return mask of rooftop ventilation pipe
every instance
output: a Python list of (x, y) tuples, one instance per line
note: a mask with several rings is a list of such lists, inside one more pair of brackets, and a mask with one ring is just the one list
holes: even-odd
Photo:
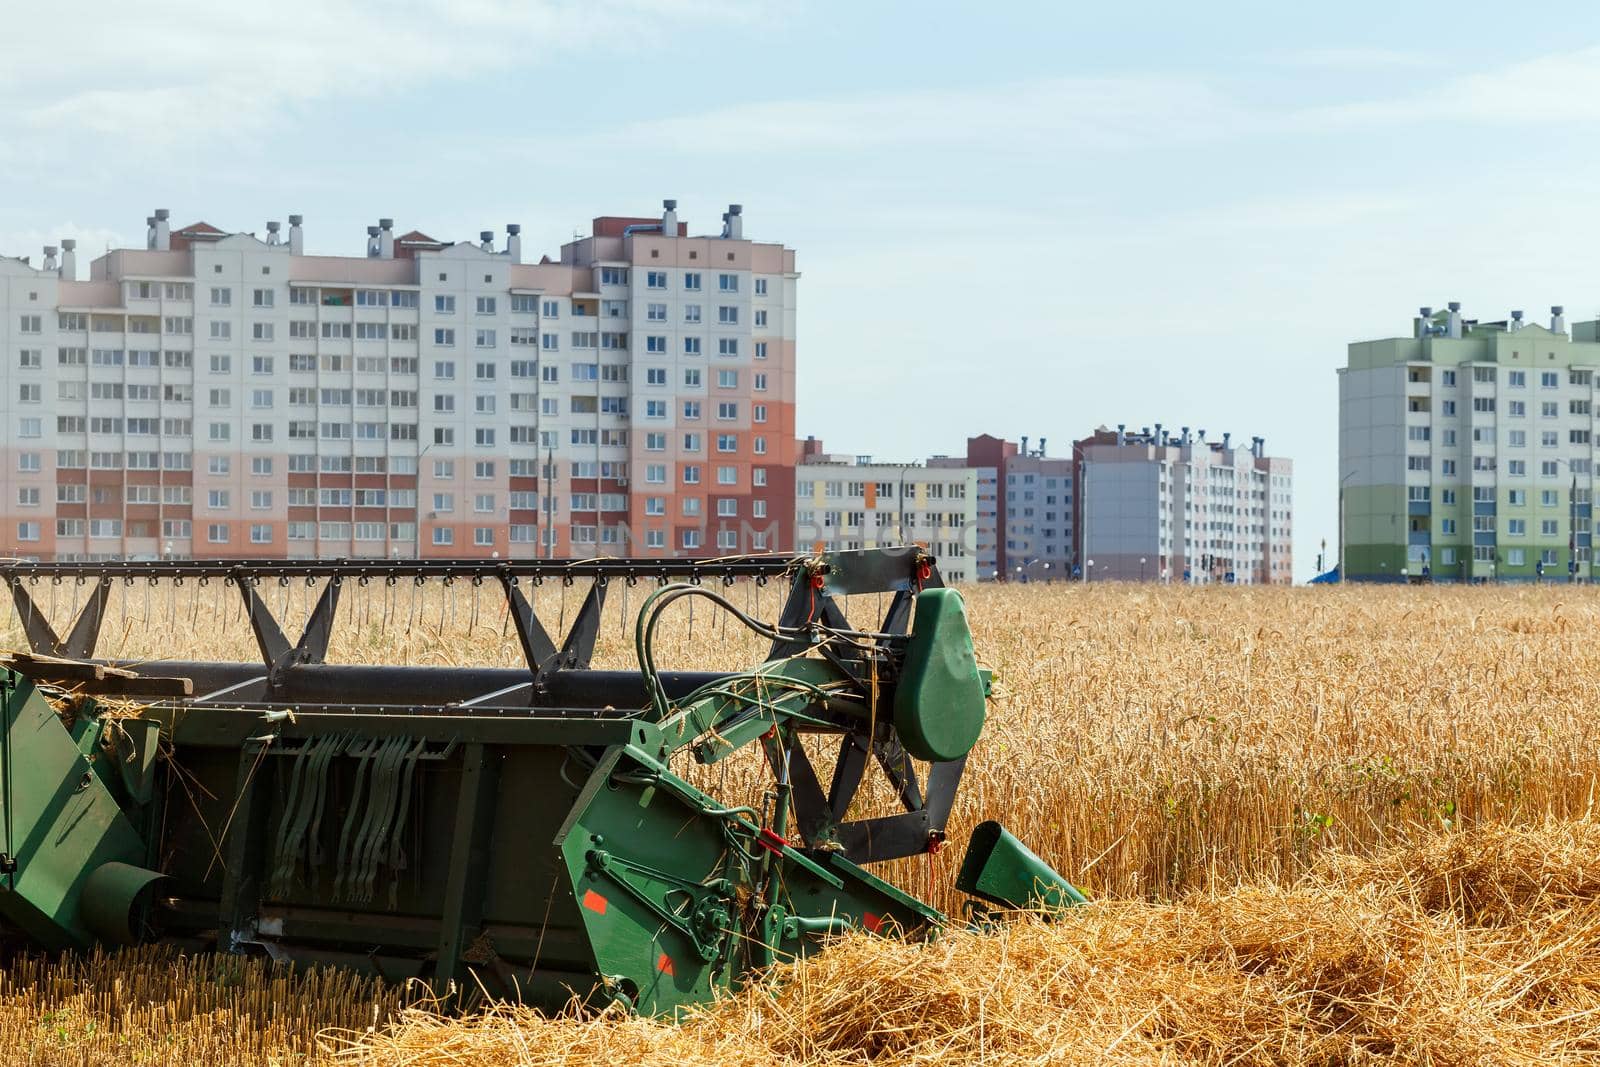
[(1514, 332), (1522, 328), (1524, 324), (1523, 322), (1524, 314), (1523, 310), (1512, 310), (1510, 313), (1510, 330)]
[(379, 236), (380, 228), (375, 225), (369, 225), (367, 229), (367, 241), (366, 254), (368, 258), (379, 258), (381, 245)]
[(386, 259), (394, 258), (395, 237), (393, 232), (394, 222), (393, 218), (380, 218), (379, 223), (379, 257)]
[(1116, 443), (1119, 447), (1126, 443), (1126, 424), (1118, 424), (1117, 428)]
[(1449, 313), (1447, 323), (1447, 336), (1452, 339), (1460, 339), (1463, 334), (1462, 317), (1460, 313), (1461, 305), (1459, 301), (1450, 301), (1447, 306)]
[(506, 253), (513, 264), (521, 264), (521, 224), (507, 224), (506, 229), (507, 236), (506, 243)]
[(728, 211), (722, 215), (724, 225), (722, 237), (726, 239), (742, 240), (742, 205), (736, 204), (730, 204)]
[(661, 231), (664, 236), (673, 237), (678, 236), (678, 222), (676, 213), (677, 201), (673, 199), (663, 199), (663, 213), (661, 225)]
[(170, 251), (170, 211), (166, 209), (157, 209), (154, 214), (153, 220), (154, 232), (154, 249), (160, 251)]
[(60, 279), (68, 281), (76, 281), (76, 258), (75, 253), (76, 239), (62, 239), (61, 244), (62, 252), (60, 264)]
[(289, 227), (289, 246), (291, 254), (297, 256), (303, 254), (303, 216), (299, 214), (292, 214), (288, 216)]
[(269, 246), (277, 246), (281, 244), (280, 223), (276, 221), (267, 221), (266, 226), (267, 233), (266, 244)]
[(1551, 331), (1555, 333), (1565, 333), (1564, 307), (1559, 305), (1551, 306)]
[(494, 232), (491, 230), (480, 231), (480, 247), (482, 251), (492, 254), (494, 251)]
[(56, 271), (59, 269), (57, 260), (58, 246), (44, 245), (43, 250), (44, 260), (41, 269), (47, 271)]

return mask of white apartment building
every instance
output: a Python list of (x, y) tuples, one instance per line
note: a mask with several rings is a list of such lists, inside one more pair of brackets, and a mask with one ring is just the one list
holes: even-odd
[(562, 247), (560, 261), (522, 262), (520, 226), (508, 226), (503, 247), (488, 230), (475, 242), (445, 243), (415, 231), (397, 236), (390, 219), (368, 228), (365, 256), (306, 255), (302, 217), (267, 224), (264, 236), (225, 233), (204, 223), (173, 229), (164, 210), (148, 219), (147, 248), (108, 251), (79, 279), (73, 242), (46, 248), (43, 264), (0, 256), (0, 552), (38, 558), (693, 555), (792, 548), (796, 283), (793, 250), (743, 238), (741, 208), (730, 207), (720, 235), (690, 236), (670, 200), (660, 218), (597, 217), (592, 235)]
[(924, 546), (937, 560), (941, 574), (947, 583), (977, 581), (977, 560), (972, 544), (978, 512), (977, 473), (973, 469), (873, 462), (871, 457), (821, 453), (819, 441), (809, 440), (795, 473), (795, 545), (821, 551), (849, 550), (916, 543)]
[(1600, 372), (1600, 322), (1578, 322), (1568, 331), (1562, 306), (1552, 306), (1549, 326), (1525, 321), (1520, 310), (1492, 323), (1468, 319), (1454, 301), (1444, 311), (1425, 306), (1412, 321), (1411, 335), (1349, 344), (1347, 365), (1340, 369), (1340, 563), (1348, 580), (1393, 581), (1424, 576), (1436, 581), (1592, 580), (1593, 566), (1596, 418)]
[(1185, 426), (1175, 435), (1157, 424), (1132, 434), (1123, 425), (1112, 431), (1102, 428), (1073, 447), (1082, 464), (1078, 528), (1082, 531), (1078, 552), (1085, 580), (1161, 580), (1197, 583), (1290, 583), (1292, 579), (1292, 463), (1287, 458), (1266, 456), (1264, 438), (1254, 437), (1248, 447), (1233, 447), (1230, 433), (1210, 442)]

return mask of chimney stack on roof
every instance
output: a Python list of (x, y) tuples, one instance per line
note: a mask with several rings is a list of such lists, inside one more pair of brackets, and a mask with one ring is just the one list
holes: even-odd
[(506, 229), (507, 236), (506, 243), (506, 253), (513, 264), (521, 264), (521, 224), (507, 224)]
[(61, 239), (62, 253), (60, 263), (59, 275), (62, 280), (71, 281), (76, 280), (76, 258), (75, 253), (76, 239)]
[(303, 216), (299, 214), (290, 214), (288, 218), (289, 226), (289, 246), (291, 255), (303, 255)]
[(1555, 333), (1565, 333), (1564, 307), (1559, 305), (1551, 306), (1551, 331)]
[(47, 271), (56, 271), (59, 269), (57, 260), (58, 246), (46, 245), (42, 247), (44, 259), (41, 269)]
[(379, 219), (378, 250), (379, 257), (385, 259), (393, 259), (395, 252), (394, 220), (390, 218), (383, 218)]
[(381, 245), (379, 237), (380, 229), (377, 225), (370, 225), (366, 228), (367, 236), (366, 254), (368, 258), (379, 258)]
[(664, 237), (676, 237), (678, 233), (678, 223), (676, 211), (677, 205), (676, 199), (664, 199), (661, 232)]
[(268, 221), (266, 224), (267, 236), (265, 243), (269, 246), (277, 246), (281, 244), (280, 223), (276, 221)]
[(166, 209), (157, 209), (153, 217), (153, 249), (160, 251), (170, 251), (170, 211)]

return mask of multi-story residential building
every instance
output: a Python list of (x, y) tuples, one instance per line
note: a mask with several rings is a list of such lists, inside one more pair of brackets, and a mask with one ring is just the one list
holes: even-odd
[(967, 439), (966, 458), (937, 456), (928, 461), (930, 467), (971, 469), (976, 472), (979, 502), (975, 533), (970, 542), (977, 557), (976, 570), (982, 580), (1052, 580), (1070, 577), (1073, 563), (1073, 523), (1074, 473), (1072, 460), (1046, 456), (1046, 439), (1040, 436), (1038, 449), (1029, 449), (1027, 436), (1018, 443), (985, 434)]
[(1248, 447), (1234, 447), (1230, 433), (1210, 442), (1185, 426), (1175, 435), (1158, 424), (1137, 433), (1102, 428), (1073, 446), (1081, 465), (1074, 528), (1080, 532), (1075, 552), (1085, 580), (1164, 580), (1193, 582), (1288, 583), (1292, 581), (1292, 465), (1289, 459), (1266, 455), (1264, 438), (1254, 437)]
[(1070, 577), (1075, 557), (1074, 533), (1075, 529), (1074, 502), (1076, 497), (1073, 459), (1047, 457), (1042, 436), (1037, 451), (1029, 451), (1027, 437), (1023, 437), (1020, 450), (1006, 459), (1002, 472), (1000, 500), (1005, 516), (1001, 573), (1008, 580), (1055, 580)]
[(33, 557), (644, 555), (780, 550), (792, 547), (796, 269), (791, 249), (743, 238), (741, 208), (730, 207), (720, 236), (689, 236), (671, 200), (660, 218), (597, 217), (591, 235), (564, 246), (558, 261), (522, 262), (520, 227), (496, 250), (492, 231), (475, 242), (445, 243), (415, 231), (396, 237), (390, 219), (368, 229), (365, 257), (305, 255), (301, 217), (258, 236), (225, 233), (204, 223), (173, 230), (165, 210), (148, 219), (147, 248), (109, 251), (78, 281), (73, 243), (47, 249), (43, 266), (0, 257), (0, 416), (6, 430), (0, 462), (0, 552)]
[(1000, 497), (999, 472), (995, 466), (973, 466), (963, 457), (937, 455), (929, 458), (926, 464), (929, 469), (971, 470), (975, 477), (976, 507), (973, 526), (968, 530), (966, 540), (967, 550), (973, 555), (975, 572), (979, 580), (993, 580), (998, 574), (998, 529), (1000, 521), (999, 502)]
[(1349, 344), (1347, 366), (1340, 370), (1340, 451), (1341, 575), (1352, 580), (1396, 580), (1424, 576), (1437, 580), (1589, 579), (1592, 567), (1596, 374), (1600, 369), (1600, 322), (1576, 323), (1569, 337), (1562, 307), (1552, 307), (1549, 328), (1524, 321), (1520, 310), (1497, 322), (1468, 321), (1454, 301), (1444, 312), (1422, 307), (1409, 336)]
[(979, 578), (971, 541), (977, 513), (977, 472), (969, 468), (944, 468), (923, 464), (874, 462), (872, 457), (823, 453), (819, 441), (807, 439), (795, 481), (795, 544), (825, 551), (870, 548), (883, 545), (922, 544), (937, 558), (942, 576), (948, 582), (970, 582)]

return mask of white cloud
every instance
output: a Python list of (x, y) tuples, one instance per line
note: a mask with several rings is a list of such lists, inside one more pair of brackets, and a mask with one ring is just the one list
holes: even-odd
[(1593, 122), (1600, 119), (1600, 46), (1544, 56), (1452, 79), (1420, 93), (1367, 102), (1359, 102), (1316, 109), (1307, 117), (1327, 123), (1344, 125), (1451, 123), (1538, 124)]
[(0, 38), (0, 93), (8, 100), (9, 122), (32, 136), (82, 129), (145, 144), (178, 144), (202, 133), (210, 143), (233, 135), (254, 136), (294, 107), (332, 99), (374, 98), (436, 80), (477, 78), (574, 48), (625, 49), (668, 26), (699, 20), (755, 19), (774, 6), (767, 0), (732, 6), (696, 0), (408, 0), (378, 6), (338, 0), (281, 0), (273, 4), (217, 4), (208, 0), (179, 0), (155, 8), (106, 0), (74, 4), (69, 32), (59, 10), (46, 5), (16, 5)]
[(1444, 61), (1439, 54), (1421, 49), (1361, 48), (1319, 48), (1292, 51), (1273, 56), (1270, 61), (1285, 66), (1334, 70), (1345, 69), (1420, 69), (1441, 66)]
[(977, 144), (1031, 153), (1043, 148), (1116, 149), (1205, 139), (1239, 132), (1251, 123), (1251, 116), (1205, 84), (1190, 80), (1134, 76), (1118, 78), (1051, 78), (964, 89), (933, 89), (744, 104), (692, 115), (641, 122), (602, 137), (608, 141), (665, 149), (693, 145), (696, 151), (736, 154), (808, 151), (875, 151), (917, 145), (964, 151)]

